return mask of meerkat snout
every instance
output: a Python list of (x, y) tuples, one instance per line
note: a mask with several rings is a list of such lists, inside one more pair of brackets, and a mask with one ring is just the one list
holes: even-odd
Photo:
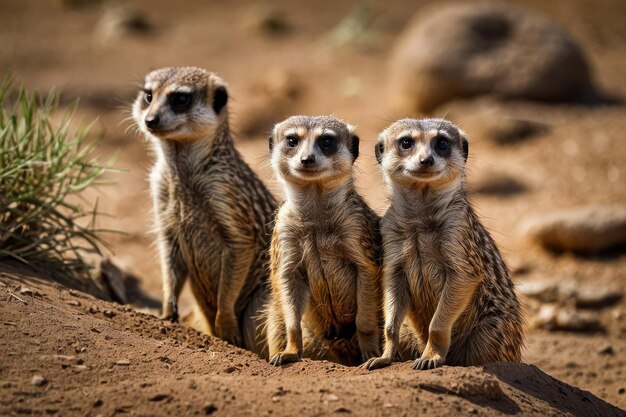
[(352, 127), (330, 116), (309, 117), (301, 116), (294, 116), (275, 126), (269, 141), (271, 161), (276, 173), (285, 180), (289, 182), (321, 182), (336, 178), (342, 178), (351, 174), (352, 170), (352, 165), (358, 156), (359, 140)]
[(468, 142), (465, 133), (450, 122), (439, 119), (404, 119), (394, 123), (382, 132), (375, 147), (375, 153), (378, 163), (382, 166), (383, 172), (393, 180), (404, 183), (430, 183), (455, 181), (462, 175), (469, 150)]
[(190, 140), (212, 136), (221, 119), (225, 117), (228, 94), (224, 81), (214, 74), (199, 68), (186, 67), (182, 68), (165, 68), (153, 71), (146, 77), (144, 85), (141, 89), (133, 105), (133, 116), (137, 125), (143, 132), (151, 137), (163, 140)]

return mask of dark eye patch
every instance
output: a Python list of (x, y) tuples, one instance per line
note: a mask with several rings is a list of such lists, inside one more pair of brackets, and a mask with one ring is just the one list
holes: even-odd
[(317, 139), (316, 143), (317, 145), (325, 156), (329, 156), (337, 152), (338, 147), (337, 144), (337, 138), (333, 135), (327, 134), (323, 134)]
[(446, 158), (450, 156), (452, 148), (452, 144), (449, 138), (441, 134), (437, 134), (432, 140), (432, 144), (433, 148), (437, 154), (441, 157)]
[(176, 113), (182, 113), (188, 111), (193, 103), (193, 94), (186, 92), (175, 92), (168, 95), (168, 101), (172, 109)]

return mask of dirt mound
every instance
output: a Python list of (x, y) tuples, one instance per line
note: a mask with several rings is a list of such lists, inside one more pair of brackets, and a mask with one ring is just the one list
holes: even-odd
[(390, 95), (393, 107), (400, 112), (429, 112), (441, 104), (453, 98), (489, 94), (510, 98), (520, 98), (545, 101), (565, 101), (585, 99), (592, 96), (592, 91), (589, 68), (581, 49), (567, 32), (545, 17), (525, 9), (498, 2), (484, 2), (479, 4), (471, 3), (456, 3), (432, 6), (419, 11), (397, 43), (390, 61), (391, 83)]
[(338, 414), (373, 415), (398, 415), (417, 412), (421, 415), (455, 415), (461, 413), (488, 415), (518, 414), (539, 415), (621, 416), (623, 412), (589, 393), (556, 380), (535, 367), (522, 364), (499, 364), (468, 368), (447, 367), (427, 372), (412, 372), (409, 363), (399, 364), (384, 370), (371, 372), (324, 362), (306, 361), (277, 369), (250, 353), (184, 327), (165, 323), (155, 317), (138, 312), (129, 307), (98, 300), (89, 295), (32, 279), (4, 274), (0, 276), (0, 349), (3, 358), (0, 370), (0, 415), (113, 415), (126, 413), (130, 415), (317, 415)]

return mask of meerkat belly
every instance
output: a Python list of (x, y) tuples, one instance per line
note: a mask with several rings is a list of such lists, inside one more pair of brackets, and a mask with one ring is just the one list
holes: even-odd
[(434, 232), (420, 232), (417, 239), (411, 244), (415, 245), (409, 253), (416, 256), (409, 256), (406, 263), (406, 271), (412, 299), (414, 303), (414, 307), (416, 318), (420, 323), (420, 327), (425, 327), (427, 328), (437, 307), (438, 302), (446, 280), (446, 272), (445, 259), (442, 255), (441, 246), (439, 242), (439, 238)]
[(182, 223), (180, 235), (182, 254), (187, 265), (191, 285), (196, 298), (202, 298), (201, 302), (205, 303), (213, 309), (217, 308), (218, 287), (221, 268), (223, 240), (216, 225), (208, 219), (201, 215), (200, 218), (187, 217), (187, 220)]
[(319, 256), (310, 256), (307, 260), (307, 271), (311, 295), (309, 309), (317, 323), (325, 332), (326, 339), (349, 339), (355, 334), (356, 330), (355, 324), (357, 308), (356, 299), (356, 284), (357, 274), (354, 265), (341, 255), (345, 252), (336, 236), (329, 236), (325, 239), (319, 239), (314, 252)]

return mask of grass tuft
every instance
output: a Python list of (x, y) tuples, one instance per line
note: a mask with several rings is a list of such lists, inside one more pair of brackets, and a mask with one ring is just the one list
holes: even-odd
[(101, 247), (107, 245), (96, 226), (97, 200), (92, 206), (79, 196), (87, 188), (102, 182), (102, 176), (111, 166), (110, 161), (102, 165), (93, 154), (96, 143), (87, 138), (91, 126), (82, 125), (74, 129), (72, 123), (76, 108), (76, 104), (64, 112), (58, 122), (58, 97), (53, 92), (43, 99), (21, 87), (11, 99), (12, 80), (8, 77), (0, 88), (0, 260), (16, 260), (38, 269), (80, 280), (87, 278), (92, 267), (87, 258), (91, 255), (101, 255)]

